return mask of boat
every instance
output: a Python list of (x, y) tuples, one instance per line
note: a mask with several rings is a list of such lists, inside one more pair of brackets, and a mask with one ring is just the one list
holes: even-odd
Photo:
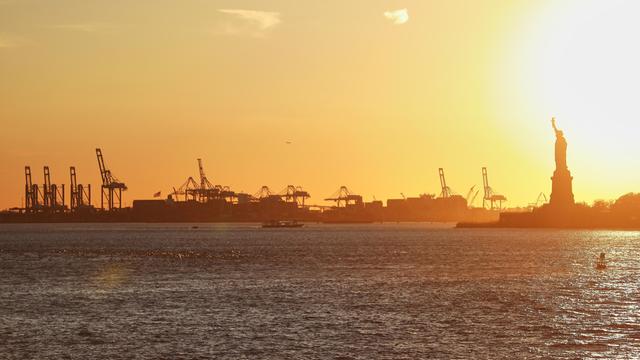
[(603, 252), (601, 252), (596, 264), (596, 269), (602, 270), (607, 268), (606, 262), (605, 259), (605, 253)]
[(267, 221), (262, 224), (262, 228), (297, 228), (302, 227), (305, 225), (303, 223), (299, 223), (295, 220), (274, 220), (270, 221)]

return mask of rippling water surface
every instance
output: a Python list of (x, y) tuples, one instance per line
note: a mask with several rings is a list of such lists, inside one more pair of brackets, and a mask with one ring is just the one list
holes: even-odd
[[(640, 232), (545, 230), (463, 230), (421, 225), (310, 225), (301, 229), (262, 229), (255, 225), (104, 225), (0, 225), (0, 358), (195, 358), (264, 359), (297, 358), (322, 359), (514, 358), (632, 358), (640, 353)], [(603, 272), (593, 267), (600, 251), (606, 251), (609, 265)]]

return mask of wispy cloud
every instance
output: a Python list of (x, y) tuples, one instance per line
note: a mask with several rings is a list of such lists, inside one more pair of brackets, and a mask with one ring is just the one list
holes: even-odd
[(387, 19), (391, 20), (394, 24), (399, 25), (405, 24), (409, 20), (409, 16), (408, 11), (405, 7), (404, 9), (392, 10), (384, 12), (383, 14)]
[(6, 34), (0, 34), (0, 49), (7, 48), (13, 48), (21, 46), (24, 44), (24, 40), (20, 38)]
[(114, 27), (113, 24), (97, 22), (88, 22), (84, 23), (61, 24), (48, 26), (48, 28), (53, 29), (64, 30), (68, 31), (85, 32), (90, 33), (97, 32), (110, 29)]
[(14, 47), (14, 43), (8, 40), (1, 37), (0, 38), (0, 48), (7, 48)]
[(267, 32), (281, 23), (281, 14), (278, 12), (270, 12), (253, 10), (237, 9), (218, 9), (219, 12), (232, 16), (234, 21), (230, 21), (222, 24), (221, 32), (225, 34), (236, 35), (244, 34), (256, 37), (263, 37)]

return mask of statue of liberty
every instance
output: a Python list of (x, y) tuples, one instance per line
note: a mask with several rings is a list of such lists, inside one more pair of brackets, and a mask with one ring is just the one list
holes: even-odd
[(556, 137), (555, 150), (555, 155), (556, 169), (561, 171), (567, 168), (566, 153), (567, 147), (567, 143), (562, 131), (557, 128), (555, 118), (554, 116), (552, 119), (552, 125), (555, 132)]
[(555, 132), (556, 137), (555, 148), (555, 157), (556, 167), (552, 179), (552, 191), (550, 199), (550, 205), (565, 207), (574, 205), (574, 197), (572, 191), (572, 177), (567, 165), (566, 153), (567, 149), (567, 142), (562, 131), (557, 128), (555, 118), (552, 118), (552, 126)]

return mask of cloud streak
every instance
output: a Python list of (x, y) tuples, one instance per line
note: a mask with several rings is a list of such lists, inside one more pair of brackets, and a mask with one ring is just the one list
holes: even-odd
[(226, 34), (237, 35), (247, 34), (256, 37), (261, 37), (265, 35), (267, 31), (272, 29), (281, 23), (281, 14), (277, 12), (270, 12), (253, 10), (237, 9), (217, 9), (221, 13), (226, 14), (232, 17), (234, 21), (230, 21), (224, 24), (222, 32)]
[(409, 18), (408, 10), (406, 8), (402, 9), (394, 10), (387, 11), (383, 13), (384, 17), (392, 21), (395, 25), (400, 25), (404, 24), (408, 22)]
[(18, 47), (23, 45), (23, 41), (22, 40), (15, 37), (4, 34), (0, 34), (0, 49), (13, 48)]
[(90, 33), (102, 31), (113, 27), (113, 25), (107, 23), (91, 22), (85, 23), (63, 24), (49, 26), (48, 28), (60, 30), (74, 31), (79, 32), (85, 32)]

